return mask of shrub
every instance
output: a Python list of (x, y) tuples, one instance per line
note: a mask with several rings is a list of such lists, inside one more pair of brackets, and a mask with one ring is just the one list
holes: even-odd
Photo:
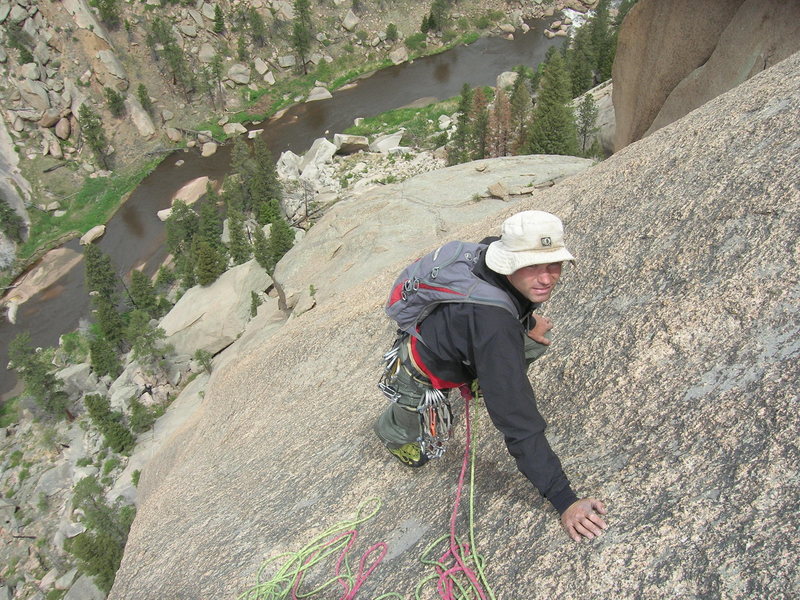
[(398, 38), (398, 31), (397, 26), (393, 23), (389, 23), (386, 28), (386, 41), (391, 42), (395, 42)]
[(420, 51), (426, 47), (426, 34), (420, 32), (411, 35), (406, 38), (404, 42), (408, 49), (412, 51)]

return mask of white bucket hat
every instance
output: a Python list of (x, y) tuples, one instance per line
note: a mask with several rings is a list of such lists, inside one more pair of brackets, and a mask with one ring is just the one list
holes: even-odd
[(489, 268), (498, 273), (508, 275), (523, 267), (534, 265), (575, 260), (565, 246), (563, 236), (563, 225), (560, 219), (554, 215), (543, 211), (523, 211), (510, 217), (503, 222), (501, 230), (501, 239), (490, 244), (486, 252), (486, 263)]

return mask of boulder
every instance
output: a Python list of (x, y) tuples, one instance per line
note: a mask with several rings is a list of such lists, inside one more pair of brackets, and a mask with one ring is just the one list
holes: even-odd
[(32, 80), (39, 80), (41, 77), (41, 73), (39, 67), (36, 63), (27, 63), (20, 66), (19, 71), (21, 77)]
[(400, 46), (390, 51), (389, 58), (394, 65), (400, 64), (408, 60), (408, 49), (404, 46)]
[(71, 132), (70, 121), (69, 119), (64, 117), (60, 119), (56, 124), (54, 132), (56, 136), (60, 139), (65, 140), (69, 138)]
[[(96, 54), (110, 74), (125, 84), (122, 89), (127, 89), (127, 74), (124, 68), (112, 50), (101, 50)], [(110, 85), (108, 81), (106, 85)]]
[(236, 83), (246, 85), (250, 83), (251, 69), (245, 65), (239, 64), (234, 64), (227, 70), (227, 77)]
[(370, 151), (379, 152), (383, 154), (387, 154), (393, 149), (399, 147), (405, 130), (401, 129), (400, 131), (394, 133), (378, 136), (369, 146)]
[(283, 151), (276, 163), (276, 171), (281, 178), (288, 179), (294, 179), (300, 176), (300, 164), (303, 159), (292, 151)]
[(91, 365), (87, 363), (72, 365), (55, 372), (55, 376), (62, 381), (63, 389), (70, 397), (72, 400), (76, 400), (86, 393), (94, 393), (105, 392), (105, 387), (99, 380), (96, 375), (92, 372)]
[(209, 157), (215, 154), (218, 148), (218, 144), (215, 142), (207, 142), (202, 144), (201, 155), (203, 157)]
[(518, 73), (511, 71), (506, 71), (499, 74), (496, 79), (496, 86), (498, 89), (502, 88), (504, 89), (509, 88), (514, 85), (518, 77)]
[(106, 594), (96, 586), (92, 577), (85, 575), (81, 575), (73, 584), (62, 600), (105, 600)]
[(148, 138), (152, 137), (155, 133), (155, 126), (148, 112), (144, 110), (138, 98), (132, 94), (128, 94), (125, 99), (125, 104), (127, 112), (141, 137)]
[(285, 69), (294, 67), (297, 63), (295, 55), (284, 55), (278, 57), (278, 62), (279, 66)]
[(217, 54), (216, 50), (213, 45), (208, 42), (201, 43), (201, 46), (198, 55), (199, 60), (204, 63), (207, 64), (211, 62)]
[(440, 115), (438, 119), (438, 128), (440, 131), (444, 131), (450, 128), (453, 123), (453, 119), (447, 115)]
[(266, 74), (269, 69), (269, 65), (260, 57), (256, 57), (254, 63), (254, 67), (256, 71), (262, 76)]
[(93, 227), (83, 235), (80, 239), (80, 245), (86, 245), (91, 243), (100, 237), (104, 234), (106, 229), (105, 225), (98, 225)]
[(229, 136), (233, 135), (237, 135), (247, 133), (246, 127), (240, 123), (227, 123), (223, 126), (223, 130), (225, 134)]
[(367, 136), (361, 136), (336, 133), (334, 136), (333, 142), (336, 148), (336, 152), (339, 154), (350, 154), (361, 151), (366, 151), (369, 147), (369, 142)]
[(325, 138), (319, 138), (314, 141), (311, 147), (304, 155), (299, 165), (299, 169), (301, 173), (310, 165), (317, 165), (326, 163), (330, 161), (336, 153), (337, 147)]
[[(22, 97), (23, 101), (35, 110), (43, 112), (50, 108), (50, 101), (47, 89), (41, 82), (28, 79), (25, 79), (17, 83), (17, 87)], [(40, 116), (32, 120), (37, 120), (42, 117)]]
[(259, 293), (265, 291), (273, 282), (266, 272), (254, 259), (227, 271), (208, 287), (196, 286), (187, 291), (160, 323), (166, 334), (168, 343), (172, 344), (177, 352), (192, 355), (199, 349), (215, 354), (233, 342), (243, 330), (245, 325), (250, 318), (251, 290)]
[(111, 47), (111, 42), (105, 29), (97, 19), (85, 0), (62, 0), (61, 4), (73, 18), (77, 26), (92, 33), (94, 35), (105, 41)]
[(263, 77), (264, 82), (271, 86), (272, 85), (274, 85), (276, 81), (274, 75), (271, 71), (266, 72)]
[(327, 88), (318, 86), (311, 89), (308, 96), (307, 101), (309, 102), (328, 99), (332, 98), (332, 94)]
[(342, 21), (343, 28), (349, 32), (353, 32), (360, 21), (360, 18), (356, 16), (352, 10), (349, 10)]
[(198, 34), (197, 29), (194, 25), (183, 24), (179, 26), (180, 32), (185, 36), (191, 38), (195, 38)]
[(183, 138), (182, 134), (178, 129), (171, 127), (165, 127), (165, 133), (170, 141), (174, 143), (180, 142)]
[(191, 180), (182, 186), (173, 196), (171, 200), (171, 204), (178, 200), (180, 200), (188, 205), (194, 204), (198, 200), (207, 192), (207, 187), (211, 180), (208, 176), (202, 176)]
[(44, 114), (38, 122), (37, 124), (41, 127), (46, 128), (52, 127), (58, 123), (61, 118), (61, 110), (55, 108), (51, 108), (46, 110)]
[(671, 123), (720, 94), (733, 88), (755, 74), (777, 63), (800, 49), (800, 4), (783, 2), (779, 0), (749, 0), (744, 2), (719, 37), (717, 44), (708, 60), (681, 80), (671, 91), (645, 133), (646, 136), (658, 129)]
[[(616, 137), (615, 146), (617, 151), (642, 137), (650, 126), (672, 90), (686, 77), (710, 58), (721, 35), (745, 0), (677, 0), (668, 4), (654, 0), (641, 0), (630, 11), (620, 29), (612, 76), (614, 83), (613, 102), (616, 114)], [(698, 19), (697, 14), (704, 14), (704, 19)], [(652, 43), (654, 39), (663, 40), (657, 44)]]

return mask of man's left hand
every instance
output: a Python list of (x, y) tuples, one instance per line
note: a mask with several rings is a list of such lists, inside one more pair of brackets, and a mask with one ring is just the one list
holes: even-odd
[(607, 513), (605, 506), (602, 502), (594, 498), (584, 498), (575, 502), (567, 508), (561, 516), (561, 522), (563, 527), (569, 536), (575, 541), (579, 541), (584, 537), (591, 539), (599, 536), (603, 530), (607, 529), (607, 523), (599, 516)]

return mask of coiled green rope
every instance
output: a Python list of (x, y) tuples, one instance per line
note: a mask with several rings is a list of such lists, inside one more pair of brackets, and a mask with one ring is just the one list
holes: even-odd
[[(353, 600), (362, 584), (380, 563), (386, 554), (387, 544), (383, 542), (374, 545), (365, 551), (360, 560), (358, 569), (354, 574), (348, 556), (358, 535), (356, 527), (375, 516), (381, 508), (381, 499), (372, 496), (359, 504), (354, 519), (339, 522), (317, 536), (298, 552), (281, 554), (266, 561), (259, 569), (254, 586), (240, 596), (237, 600), (299, 600), (320, 594), (338, 583), (342, 588), (342, 594), (338, 600)], [(431, 543), (420, 557), (421, 563), (434, 567), (436, 573), (424, 578), (415, 588), (415, 599), (421, 600), (424, 588), (435, 581), (440, 600), (496, 600), (484, 573), (484, 560), (476, 551), (474, 519), (475, 465), (475, 446), (472, 442), (470, 399), (481, 399), (474, 385), (475, 395), (462, 388), (465, 403), (466, 437), (465, 451), (450, 523), (450, 532)], [(308, 591), (301, 592), (300, 588), (308, 571), (337, 553), (334, 576)], [(454, 533), (468, 464), (469, 468), (469, 543), (464, 542)], [(284, 559), (286, 560), (269, 580), (262, 580), (268, 567)], [(373, 598), (372, 600), (404, 600), (401, 594), (390, 592)], [(434, 550), (446, 541), (448, 546), (438, 559), (432, 558)]]

